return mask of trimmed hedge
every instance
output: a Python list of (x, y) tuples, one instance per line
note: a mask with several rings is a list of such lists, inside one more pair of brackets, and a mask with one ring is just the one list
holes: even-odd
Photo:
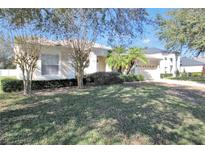
[(117, 84), (122, 83), (123, 81), (120, 77), (120, 73), (114, 72), (95, 72), (97, 73), (90, 74), (86, 76), (86, 79), (87, 83), (93, 84), (96, 85), (102, 85)]
[[(98, 72), (86, 76), (83, 80), (84, 85), (88, 84), (101, 85), (105, 85), (122, 83), (124, 81), (120, 78), (120, 74), (119, 73), (111, 72)], [(50, 80), (36, 81), (32, 81), (32, 90), (36, 90), (49, 89), (56, 88), (73, 86), (77, 86), (77, 79), (62, 79), (60, 80)], [(1, 85), (3, 93), (4, 92), (8, 92), (19, 91), (23, 90), (23, 81), (21, 80), (13, 79), (9, 78), (5, 78), (1, 80)]]
[(2, 79), (1, 82), (2, 91), (5, 92), (19, 91), (23, 90), (23, 81), (9, 78), (4, 78), (6, 79)]
[[(77, 86), (77, 80), (75, 79), (63, 79), (61, 80), (50, 80), (36, 81), (32, 81), (32, 90), (36, 90), (58, 88), (62, 87)], [(2, 79), (1, 83), (2, 89), (5, 92), (19, 91), (23, 90), (23, 82), (22, 80), (18, 80), (9, 78), (4, 78), (6, 79)], [(86, 84), (86, 80), (84, 78), (84, 84)]]
[(166, 78), (173, 77), (173, 74), (169, 73), (165, 73), (167, 74), (160, 74), (161, 79), (162, 78)]
[(194, 77), (202, 77), (203, 75), (203, 73), (201, 72), (195, 72), (191, 73), (191, 76)]
[(140, 74), (141, 75), (130, 74), (128, 75), (122, 75), (120, 76), (123, 81), (126, 82), (140, 81), (144, 81), (144, 76)]

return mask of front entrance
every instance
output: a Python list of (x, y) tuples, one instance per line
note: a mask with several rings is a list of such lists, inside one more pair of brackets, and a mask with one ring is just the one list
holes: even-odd
[(105, 72), (106, 70), (106, 57), (102, 56), (98, 56), (97, 59), (97, 72)]

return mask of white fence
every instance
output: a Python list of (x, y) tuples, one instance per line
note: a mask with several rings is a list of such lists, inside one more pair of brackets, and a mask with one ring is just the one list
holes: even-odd
[(17, 70), (15, 69), (0, 69), (0, 76), (17, 76)]

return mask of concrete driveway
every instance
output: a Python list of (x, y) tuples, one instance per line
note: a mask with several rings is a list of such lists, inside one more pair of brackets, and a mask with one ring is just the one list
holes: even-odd
[(151, 82), (160, 84), (168, 86), (173, 86), (182, 87), (186, 87), (192, 89), (196, 89), (205, 91), (205, 85), (204, 83), (200, 83), (192, 81), (187, 81), (177, 80), (163, 79), (159, 79), (161, 80), (149, 81), (145, 81), (147, 82)]

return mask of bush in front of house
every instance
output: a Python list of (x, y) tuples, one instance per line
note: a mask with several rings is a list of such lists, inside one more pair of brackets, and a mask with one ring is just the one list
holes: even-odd
[[(122, 83), (124, 81), (120, 78), (120, 74), (115, 72), (98, 72), (96, 73), (90, 74), (86, 76), (83, 80), (84, 85), (91, 83), (91, 84), (94, 83), (94, 85), (105, 85)], [(73, 86), (77, 86), (77, 80), (75, 79), (62, 79), (58, 80), (46, 80), (36, 81), (32, 81), (32, 90), (36, 90), (49, 89), (56, 88)], [(23, 90), (23, 81), (21, 80), (13, 79), (9, 78), (5, 78), (1, 80), (1, 83), (2, 91), (7, 92), (14, 92)]]
[(191, 76), (194, 77), (202, 77), (203, 75), (203, 73), (201, 72), (195, 72), (191, 73)]
[(19, 91), (23, 90), (23, 81), (21, 80), (13, 79), (9, 78), (5, 78), (1, 80), (1, 87), (3, 92), (8, 92)]
[[(77, 86), (77, 80), (75, 79), (62, 79), (60, 80), (50, 80), (36, 81), (32, 81), (32, 90), (36, 90), (58, 88), (62, 87)], [(5, 78), (1, 80), (1, 86), (3, 91), (6, 92), (20, 91), (23, 90), (23, 81), (21, 80), (13, 79), (9, 78)], [(84, 85), (86, 81), (84, 78)]]
[(164, 73), (166, 74), (160, 74), (160, 77), (163, 78), (168, 78), (173, 77), (173, 74), (169, 73)]
[(128, 75), (122, 75), (120, 76), (123, 81), (126, 82), (140, 81), (144, 81), (144, 76), (140, 74), (141, 75), (130, 74)]
[(86, 83), (89, 83), (95, 85), (104, 85), (115, 84), (119, 84), (123, 82), (123, 81), (120, 77), (120, 73), (116, 72), (97, 72), (95, 73), (86, 75)]

